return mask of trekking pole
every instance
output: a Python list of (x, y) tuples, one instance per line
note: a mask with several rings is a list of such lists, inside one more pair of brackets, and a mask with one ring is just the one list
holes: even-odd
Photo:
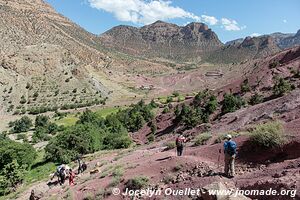
[(220, 161), (221, 149), (219, 149), (218, 162), (218, 170), (220, 167)]

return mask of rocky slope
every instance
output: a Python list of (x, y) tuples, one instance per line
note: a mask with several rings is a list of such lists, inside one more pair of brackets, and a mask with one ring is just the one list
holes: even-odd
[[(272, 37), (275, 43), (278, 47), (282, 49), (286, 49), (300, 45), (300, 39), (299, 41), (300, 33), (300, 29), (296, 34), (292, 33), (282, 33), (278, 32), (267, 35), (259, 36), (260, 37), (264, 37), (268, 36)], [(226, 42), (225, 46), (226, 45), (227, 46), (235, 44), (235, 45), (239, 45), (244, 41), (243, 37), (238, 39)]]
[(179, 59), (183, 60), (190, 59), (199, 59), (203, 56), (219, 48), (224, 45), (219, 40), (216, 34), (204, 24), (200, 23), (191, 23), (183, 27), (159, 21), (155, 22), (155, 23), (139, 28), (128, 26), (121, 26), (115, 27), (101, 35), (100, 38), (104, 46), (131, 54), (148, 57), (161, 57), (171, 59)]
[(298, 46), (300, 45), (300, 30), (298, 30), (298, 32), (294, 35), (287, 37), (284, 38), (280, 41), (279, 46), (282, 48), (287, 48), (291, 47)]
[[(240, 62), (251, 59), (260, 58), (271, 55), (280, 51), (284, 43), (287, 44), (284, 46), (291, 47), (297, 45), (297, 37), (290, 38), (291, 35), (276, 34), (257, 37), (248, 37), (244, 39), (239, 39), (226, 43), (225, 45), (220, 42), (217, 35), (203, 23), (191, 23), (183, 27), (160, 21), (155, 22), (155, 23), (139, 28), (128, 26), (121, 26), (115, 27), (99, 36), (99, 38), (104, 46), (128, 54), (151, 58), (163, 58), (180, 61), (193, 61), (215, 63), (232, 63)], [(287, 42), (282, 42), (285, 38)]]
[(214, 63), (232, 63), (243, 62), (248, 60), (252, 60), (258, 58), (262, 58), (273, 54), (281, 51), (281, 50), (276, 44), (273, 38), (269, 36), (266, 36), (262, 37), (246, 37), (241, 43), (240, 40), (235, 41), (228, 45), (218, 50), (217, 50), (212, 54), (205, 58), (208, 61)]

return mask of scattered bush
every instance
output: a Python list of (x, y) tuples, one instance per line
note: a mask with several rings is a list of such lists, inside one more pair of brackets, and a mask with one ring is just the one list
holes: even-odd
[(279, 62), (278, 61), (274, 61), (269, 64), (269, 68), (271, 69), (275, 68), (279, 66)]
[(194, 145), (197, 146), (206, 144), (207, 141), (211, 138), (212, 138), (212, 135), (209, 133), (201, 133), (203, 134), (198, 135), (195, 139)]
[(27, 101), (25, 97), (26, 96), (22, 96), (20, 102), (21, 104), (25, 104)]
[(172, 142), (169, 142), (165, 144), (163, 144), (167, 147), (166, 150), (170, 150), (175, 148), (176, 147), (176, 143), (174, 141), (170, 141)]
[(164, 114), (169, 113), (167, 112), (171, 112), (170, 111), (169, 107), (165, 107), (162, 112)]
[(271, 148), (278, 147), (284, 144), (285, 142), (285, 136), (283, 127), (281, 123), (276, 121), (277, 122), (270, 122), (265, 124), (261, 124), (256, 127), (255, 128), (250, 134), (250, 142), (255, 146), (260, 147), (266, 149)]
[(252, 96), (251, 97), (249, 101), (250, 106), (251, 105), (255, 105), (263, 102), (263, 96), (258, 94), (259, 93), (256, 93)]
[(248, 79), (246, 79), (246, 81), (245, 79), (241, 85), (241, 92), (243, 93), (250, 92), (251, 91), (251, 87), (250, 87)]
[(149, 142), (153, 142), (155, 139), (155, 138), (154, 134), (150, 134), (152, 135), (148, 136), (148, 138), (147, 138)]
[(178, 91), (175, 91), (171, 94), (175, 97), (179, 97), (180, 95)]
[(27, 135), (25, 134), (20, 134), (22, 133), (18, 134), (16, 139), (19, 140), (27, 140)]
[(171, 174), (167, 174), (169, 175), (164, 176), (162, 182), (163, 180), (164, 184), (169, 184), (173, 182), (174, 178)]
[(291, 84), (286, 81), (282, 78), (279, 78), (276, 82), (273, 88), (273, 94), (276, 96), (282, 96), (286, 93), (292, 90), (291, 85)]
[(228, 133), (219, 135), (216, 139), (215, 138), (214, 144), (219, 143), (220, 143), (226, 139), (226, 135), (229, 134), (233, 137), (231, 138), (234, 138), (240, 136), (241, 134), (237, 132), (230, 132)]
[(144, 176), (139, 176), (132, 179), (129, 179), (125, 184), (125, 188), (127, 188), (129, 190), (139, 190), (147, 186), (149, 181), (149, 178)]
[(173, 97), (172, 96), (168, 96), (166, 102), (166, 103), (170, 103), (173, 102)]

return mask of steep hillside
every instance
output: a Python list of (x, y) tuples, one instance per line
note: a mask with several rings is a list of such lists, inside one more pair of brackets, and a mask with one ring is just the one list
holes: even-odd
[[(155, 63), (117, 53), (109, 53), (101, 47), (99, 40), (96, 36), (88, 32), (58, 13), (49, 5), (42, 0), (26, 0), (22, 1), (16, 0), (8, 1), (4, 0), (0, 0), (0, 71), (1, 77), (0, 90), (1, 100), (0, 113), (24, 113), (32, 108), (48, 107), (46, 110), (54, 110), (51, 108), (72, 107), (83, 107), (86, 105), (95, 105), (95, 102), (101, 102), (109, 96), (109, 100), (135, 97), (137, 94), (129, 90), (125, 80), (120, 80), (119, 75), (125, 73), (134, 73), (133, 68), (138, 72), (144, 70), (149, 73), (149, 69), (156, 69), (157, 73), (171, 71), (163, 64)], [(111, 79), (111, 71), (113, 71), (116, 79), (120, 81), (120, 84)], [(140, 69), (135, 69), (138, 62)], [(39, 94), (37, 98), (32, 96), (35, 95)]]

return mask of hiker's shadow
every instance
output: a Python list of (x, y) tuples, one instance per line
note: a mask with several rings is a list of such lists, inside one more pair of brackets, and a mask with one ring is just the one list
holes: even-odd
[(58, 185), (59, 183), (59, 181), (49, 181), (47, 184), (49, 188), (51, 188)]
[(162, 161), (167, 160), (171, 158), (171, 156), (167, 156), (167, 157), (156, 159), (156, 161)]

